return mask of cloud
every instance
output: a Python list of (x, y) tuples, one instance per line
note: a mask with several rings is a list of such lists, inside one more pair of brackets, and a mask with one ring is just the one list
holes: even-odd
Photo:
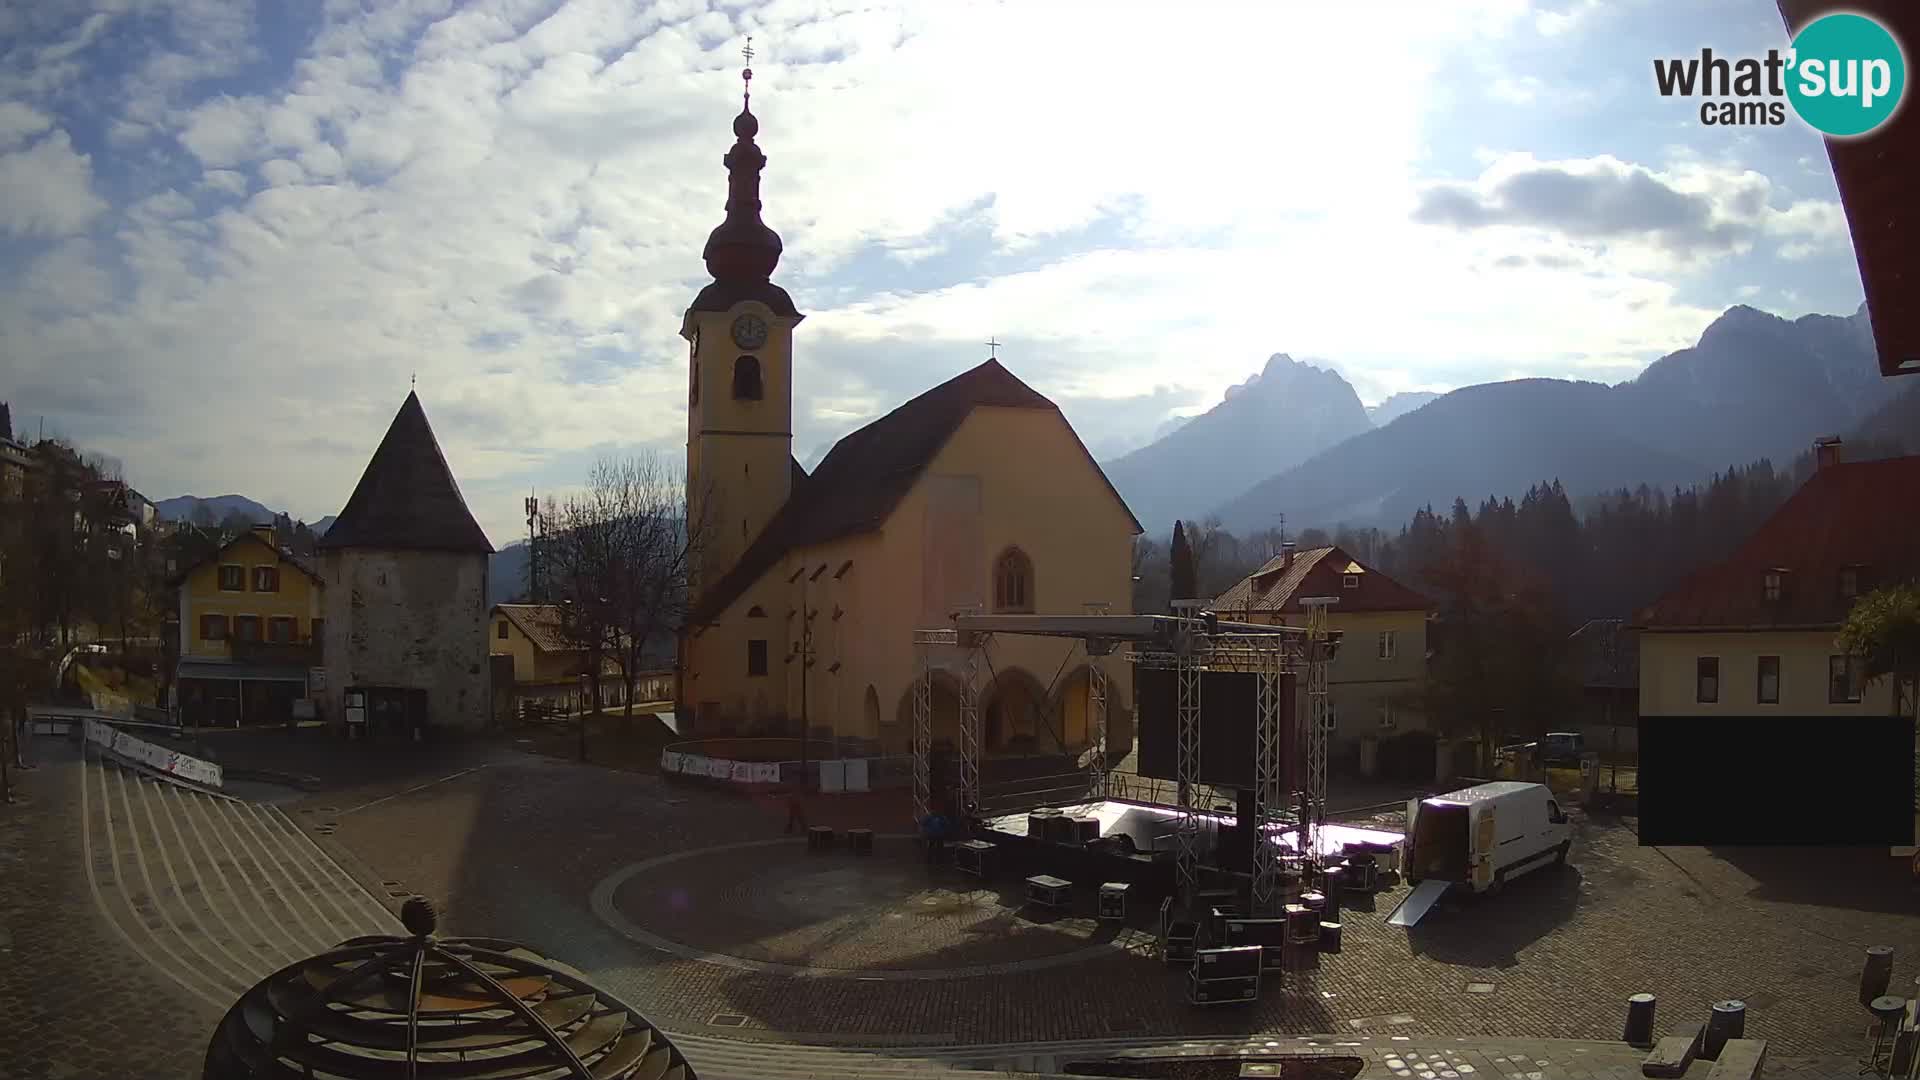
[(0, 232), (30, 235), (65, 236), (82, 230), (108, 207), (106, 202), (93, 192), (89, 157), (75, 152), (65, 131), (55, 131), (20, 151), (0, 155)]
[(1607, 156), (1559, 161), (1539, 161), (1526, 153), (1497, 157), (1475, 181), (1434, 183), (1423, 190), (1412, 216), (1419, 223), (1468, 230), (1514, 227), (1539, 231), (1582, 242), (1639, 244), (1687, 260), (1747, 250), (1761, 236), (1788, 236), (1810, 245), (1835, 239), (1844, 232), (1844, 215), (1836, 202), (1804, 200), (1780, 209), (1771, 205), (1775, 186), (1761, 173), (1690, 162), (1664, 171)]
[(9, 101), (0, 101), (0, 150), (16, 146), (31, 136), (37, 135), (49, 129), (54, 121), (48, 115), (24, 103)]
[[(1845, 243), (1819, 199), (1789, 203), (1757, 172), (1723, 163), (1489, 159), (1478, 179), (1432, 186), (1436, 146), (1463, 157), (1473, 147), (1424, 107), (1448, 51), (1470, 40), (1506, 60), (1516, 91), (1554, 96), (1583, 76), (1526, 62), (1542, 12), (1515, 0), (1410, 6), (1371, 37), (1364, 78), (1335, 50), (1298, 50), (1281, 84), (1266, 66), (1224, 55), (1217, 25), (1230, 16), (1239, 40), (1345, 40), (1346, 12), (1236, 3), (1091, 21), (1068, 0), (967, 5), (821, 0), (719, 5), (562, 0), (327, 2), (298, 34), (254, 24), (244, 5), (115, 0), (107, 22), (37, 14), (0, 74), (0, 130), (47, 161), (0, 213), (0, 300), (0, 382), (134, 469), (133, 481), (157, 495), (215, 488), (284, 497), (297, 516), (336, 513), (414, 376), (468, 500), (495, 538), (514, 535), (526, 484), (572, 482), (593, 453), (684, 446), (686, 375), (679, 317), (705, 278), (698, 253), (726, 200), (722, 156), (739, 99), (739, 45), (754, 34), (766, 215), (788, 245), (779, 277), (810, 317), (799, 330), (794, 446), (804, 454), (982, 359), (991, 334), (1013, 370), (1059, 402), (1091, 446), (1118, 446), (1210, 405), (1275, 351), (1331, 357), (1370, 401), (1397, 390), (1480, 382), (1499, 370), (1565, 375), (1567, 339), (1579, 339), (1583, 363), (1629, 365), (1691, 341), (1716, 312), (1687, 300), (1696, 270), (1670, 252)], [(1612, 149), (1607, 133), (1573, 134), (1570, 154)], [(1294, 108), (1302, 90), (1339, 97), (1340, 109)], [(35, 49), (70, 47), (36, 67)]]

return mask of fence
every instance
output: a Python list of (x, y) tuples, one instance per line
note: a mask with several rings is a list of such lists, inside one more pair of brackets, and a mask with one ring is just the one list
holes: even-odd
[(836, 740), (807, 740), (805, 761), (799, 758), (803, 748), (798, 738), (723, 737), (670, 744), (661, 751), (660, 770), (662, 774), (744, 787), (771, 786), (804, 786), (827, 793), (852, 792), (907, 786), (913, 777), (911, 756), (846, 754)]
[(219, 765), (147, 742), (98, 719), (84, 719), (84, 728), (86, 741), (117, 757), (167, 775), (216, 789), (223, 787), (223, 770)]

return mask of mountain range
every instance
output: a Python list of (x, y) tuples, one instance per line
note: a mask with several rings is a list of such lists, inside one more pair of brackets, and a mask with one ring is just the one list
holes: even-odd
[(1171, 529), (1174, 518), (1197, 515), (1228, 501), (1259, 481), (1373, 427), (1353, 386), (1333, 370), (1275, 353), (1260, 372), (1228, 390), (1220, 405), (1179, 425), (1150, 444), (1102, 465), (1137, 517), (1154, 535)]
[[(1634, 379), (1617, 385), (1550, 379), (1526, 379), (1466, 387), (1275, 471), (1238, 495), (1190, 513), (1213, 511), (1230, 531), (1257, 531), (1271, 526), (1283, 512), (1290, 527), (1349, 525), (1396, 528), (1422, 506), (1446, 507), (1457, 497), (1516, 496), (1532, 484), (1557, 478), (1575, 495), (1640, 485), (1687, 485), (1721, 469), (1766, 457), (1789, 462), (1820, 436), (1859, 433), (1908, 388), (1879, 375), (1864, 306), (1850, 316), (1810, 315), (1792, 321), (1739, 305), (1714, 320), (1695, 345), (1660, 358)], [(1287, 424), (1291, 409), (1268, 420)]]
[[(1341, 525), (1397, 529), (1422, 505), (1444, 510), (1457, 497), (1519, 496), (1531, 485), (1557, 478), (1575, 497), (1626, 487), (1688, 485), (1726, 468), (1766, 457), (1785, 465), (1822, 435), (1872, 440), (1920, 452), (1920, 379), (1886, 380), (1879, 376), (1864, 307), (1849, 316), (1809, 315), (1792, 321), (1740, 305), (1718, 316), (1695, 344), (1658, 359), (1634, 379), (1619, 384), (1540, 378), (1481, 384), (1443, 393), (1398, 393), (1370, 409), (1332, 367), (1277, 354), (1203, 415), (1165, 420), (1153, 441), (1103, 464), (1108, 475), (1152, 536), (1164, 536), (1175, 519), (1217, 515), (1226, 528), (1244, 535), (1285, 523), (1290, 530)], [(272, 521), (275, 512), (243, 495), (170, 498), (155, 504), (163, 519), (188, 520), (204, 505), (217, 521), (237, 512), (254, 521)], [(505, 600), (523, 586), (525, 542), (504, 547), (492, 560), (490, 600)], [(317, 534), (333, 521), (329, 516), (310, 526)]]
[[(203, 507), (215, 525), (237, 514), (253, 524), (272, 523), (279, 513), (248, 497), (235, 494), (210, 497), (184, 495), (160, 500), (154, 503), (156, 515), (162, 520), (173, 522), (192, 522)], [(317, 535), (323, 534), (334, 520), (334, 515), (328, 515), (307, 526)]]

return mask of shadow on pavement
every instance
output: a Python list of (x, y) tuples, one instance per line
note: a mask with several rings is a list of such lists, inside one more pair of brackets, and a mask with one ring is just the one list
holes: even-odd
[(1755, 900), (1893, 914), (1914, 914), (1920, 907), (1909, 859), (1891, 857), (1886, 848), (1712, 847), (1705, 851), (1755, 880), (1756, 884), (1746, 895)]
[(1510, 881), (1498, 895), (1472, 895), (1456, 889), (1408, 932), (1411, 950), (1418, 955), (1457, 966), (1506, 969), (1519, 965), (1518, 953), (1569, 921), (1577, 908), (1583, 876), (1577, 865), (1543, 867)]

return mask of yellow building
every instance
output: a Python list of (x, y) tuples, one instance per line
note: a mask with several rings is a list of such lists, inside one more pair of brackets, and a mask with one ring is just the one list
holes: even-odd
[(1427, 628), (1433, 605), (1426, 597), (1377, 570), (1361, 564), (1341, 548), (1329, 546), (1296, 551), (1291, 543), (1282, 545), (1282, 552), (1213, 600), (1212, 607), (1222, 618), (1272, 625), (1306, 626), (1312, 601), (1325, 601), (1327, 630), (1342, 633), (1341, 647), (1328, 667), (1328, 717), (1334, 739), (1350, 741), (1369, 735), (1382, 737), (1427, 726), (1421, 703), (1427, 671)]
[(320, 663), (323, 586), (316, 573), (277, 545), (272, 526), (261, 525), (230, 540), (211, 557), (180, 572), (175, 580), (179, 609), (178, 663), (174, 693), (182, 722), (190, 726), (284, 723), (294, 718), (295, 702), (309, 697), (309, 670)]
[[(563, 628), (564, 610), (560, 604), (495, 604), (490, 614), (489, 650), (496, 663), (505, 659), (512, 690), (502, 701), (501, 686), (495, 686), (496, 702), (510, 714), (519, 708), (518, 702), (530, 699), (565, 699), (570, 702), (580, 692), (580, 676), (591, 666), (586, 650), (568, 637)], [(636, 672), (634, 698), (636, 704), (670, 701), (674, 682), (670, 655), (662, 657), (651, 652), (641, 657), (648, 670)], [(602, 656), (600, 701), (603, 708), (617, 707), (625, 702), (625, 678), (616, 657)]]
[[(726, 221), (709, 236), (704, 259), (713, 278), (686, 312), (681, 333), (690, 344), (688, 456), (689, 513), (704, 535), (692, 577), (694, 608), (681, 633), (677, 705), (683, 732), (793, 731), (803, 718), (810, 732), (861, 739), (888, 753), (908, 748), (913, 730), (914, 630), (947, 625), (959, 610), (1083, 614), (1091, 603), (1117, 614), (1130, 611), (1132, 541), (1141, 529), (1058, 408), (992, 359), (938, 386), (841, 440), (810, 475), (792, 457), (793, 344), (801, 314), (771, 276), (781, 254), (781, 239), (760, 221), (758, 121), (745, 109), (734, 122)], [(988, 754), (1073, 752), (1086, 745), (1087, 660), (1076, 641), (1005, 637), (992, 641), (980, 673), (983, 749)], [(935, 742), (958, 738), (956, 684), (942, 676), (934, 684)], [(1099, 660), (1113, 677), (1108, 710), (1125, 710), (1124, 657)]]
[(1920, 545), (1913, 537), (1914, 507), (1920, 506), (1920, 456), (1843, 464), (1838, 439), (1816, 443), (1817, 471), (1726, 561), (1696, 571), (1639, 614), (1639, 709), (1643, 728), (1649, 718), (1720, 716), (1742, 718), (1773, 716), (1799, 720), (1913, 714), (1911, 685), (1900, 699), (1892, 678), (1866, 682), (1860, 658), (1844, 655), (1835, 639), (1856, 598), (1881, 585), (1920, 579)]

